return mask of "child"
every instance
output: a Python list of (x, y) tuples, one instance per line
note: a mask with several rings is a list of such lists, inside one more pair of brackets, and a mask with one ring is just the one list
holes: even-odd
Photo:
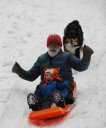
[(36, 108), (39, 103), (40, 99), (44, 99), (42, 100), (45, 101), (51, 98), (52, 102), (54, 102), (57, 106), (64, 107), (65, 107), (65, 102), (64, 98), (66, 98), (68, 94), (69, 90), (67, 87), (64, 86), (68, 86), (66, 85), (70, 84), (66, 81), (62, 82), (62, 80), (58, 75), (58, 74), (60, 70), (58, 67), (58, 69), (50, 68), (51, 69), (47, 68), (46, 67), (44, 74), (44, 80), (45, 82), (41, 88), (37, 93), (33, 94), (29, 94), (27, 98), (28, 104), (30, 109), (31, 108), (33, 111)]

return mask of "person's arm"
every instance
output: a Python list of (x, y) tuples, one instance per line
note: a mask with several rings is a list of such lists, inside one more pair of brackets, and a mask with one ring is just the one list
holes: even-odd
[(70, 54), (67, 59), (67, 62), (69, 66), (78, 71), (83, 71), (87, 69), (88, 69), (88, 67), (90, 63), (90, 59), (92, 54), (93, 54), (93, 50), (87, 46), (84, 46), (83, 51), (83, 58), (81, 60), (74, 56), (75, 55)]
[(12, 69), (12, 72), (18, 74), (16, 75), (20, 75), (18, 76), (26, 80), (30, 81), (34, 81), (40, 74), (39, 60), (40, 59), (38, 59), (31, 69), (27, 71), (26, 71), (22, 68), (21, 67), (17, 62), (15, 63)]
[(67, 96), (69, 91), (70, 91), (70, 86), (68, 81), (65, 81), (61, 83), (57, 83), (57, 89), (60, 90), (61, 90), (63, 98), (64, 97), (66, 97)]

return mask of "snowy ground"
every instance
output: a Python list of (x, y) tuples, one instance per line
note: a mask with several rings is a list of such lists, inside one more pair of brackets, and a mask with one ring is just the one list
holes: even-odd
[[(66, 25), (70, 22), (75, 19), (79, 20), (84, 32), (85, 44), (89, 45), (94, 49), (95, 53), (92, 57), (92, 60), (89, 69), (85, 72), (74, 74), (75, 79), (77, 83), (78, 91), (78, 95), (76, 100), (76, 104), (74, 108), (70, 114), (65, 121), (54, 128), (63, 128), (65, 127), (70, 128), (106, 128), (106, 92), (106, 30), (106, 0), (0, 0), (0, 128), (33, 128), (37, 127), (28, 123), (27, 118), (29, 111), (26, 100), (28, 93), (33, 92), (35, 88), (35, 86), (39, 83), (39, 79), (33, 82), (28, 82), (21, 79), (15, 74), (11, 73), (11, 69), (15, 61), (18, 61), (21, 66), (26, 70), (30, 68), (36, 60), (38, 56), (47, 51), (46, 44), (46, 39), (49, 34), (54, 33), (60, 34), (61, 37), (63, 37), (63, 31)], [(53, 128), (55, 126), (49, 126), (49, 127)]]

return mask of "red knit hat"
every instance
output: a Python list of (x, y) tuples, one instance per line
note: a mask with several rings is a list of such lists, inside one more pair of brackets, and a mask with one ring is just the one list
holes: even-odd
[(62, 44), (61, 37), (59, 35), (55, 34), (51, 35), (49, 35), (47, 39), (47, 48), (50, 44), (54, 43), (55, 44), (59, 44), (62, 48)]

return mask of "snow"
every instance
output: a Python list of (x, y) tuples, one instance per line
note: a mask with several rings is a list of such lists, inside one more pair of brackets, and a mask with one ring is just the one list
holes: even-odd
[[(74, 74), (74, 77), (77, 83), (78, 93), (76, 101), (75, 106), (71, 112), (65, 120), (54, 128), (63, 128), (65, 127), (70, 128), (106, 128), (106, 91), (106, 54), (106, 1), (104, 0), (44, 0), (0, 0), (0, 128), (7, 128), (9, 125), (9, 128), (37, 128), (29, 123), (27, 117), (30, 112), (26, 100), (27, 94), (34, 91), (36, 86), (40, 81), (39, 77), (35, 82), (30, 82), (20, 79), (17, 75), (12, 73), (11, 70), (14, 63), (16, 60), (26, 70), (30, 69), (33, 64), (36, 60), (38, 56), (47, 51), (46, 44), (46, 40), (49, 34), (56, 33), (63, 37), (63, 31), (66, 25), (70, 22), (75, 19), (79, 20), (84, 32), (84, 43), (92, 47), (95, 53), (92, 57), (91, 63), (88, 70), (83, 72)], [(54, 126), (49, 126), (45, 128), (53, 128)]]

